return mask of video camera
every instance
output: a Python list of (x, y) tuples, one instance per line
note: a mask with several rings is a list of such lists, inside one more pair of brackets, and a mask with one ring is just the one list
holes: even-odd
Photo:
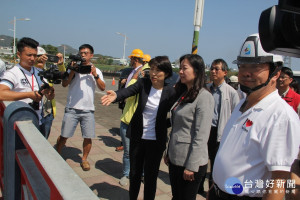
[[(44, 69), (38, 73), (38, 74), (44, 83), (43, 78), (45, 78), (47, 79), (49, 83), (60, 84), (62, 80), (69, 76), (67, 72), (60, 72), (56, 64), (57, 63), (59, 59), (57, 56), (51, 55), (47, 55), (48, 58), (45, 69)], [(81, 63), (85, 61), (79, 54), (75, 55), (71, 55), (68, 57), (72, 60), (71, 61), (67, 66), (67, 70), (69, 69), (77, 72), (81, 74), (89, 74), (91, 71), (91, 65), (82, 65)], [(75, 66), (71, 66), (71, 62), (75, 60), (76, 64)]]
[(48, 58), (46, 62), (46, 65), (43, 70), (38, 73), (38, 74), (43, 82), (46, 83), (43, 79), (43, 78), (47, 79), (49, 83), (58, 84), (60, 84), (62, 80), (66, 78), (68, 74), (65, 72), (60, 72), (58, 68), (57, 64), (59, 60), (58, 56), (48, 54), (47, 56)]
[[(91, 65), (82, 65), (83, 62), (85, 62), (85, 59), (79, 54), (75, 55), (70, 55), (69, 57), (71, 60), (72, 61), (68, 64), (67, 69), (69, 69), (81, 74), (89, 74), (91, 71)], [(71, 66), (71, 62), (76, 62), (75, 66)]]
[[(42, 82), (44, 83), (40, 88), (38, 92), (41, 96), (42, 95), (41, 91), (50, 87), (48, 83), (44, 81), (44, 77), (45, 78), (47, 79), (49, 83), (60, 84), (62, 80), (68, 77), (68, 72), (60, 72), (56, 64), (54, 64), (58, 62), (58, 57), (56, 56), (51, 55), (47, 55), (48, 59), (46, 64), (46, 68), (39, 72), (38, 75), (39, 75)], [(67, 66), (67, 70), (69, 69), (79, 73), (82, 74), (89, 74), (91, 71), (91, 65), (82, 65), (82, 63), (86, 60), (80, 56), (82, 55), (76, 54), (78, 55), (71, 55), (68, 57), (72, 60), (71, 61)], [(39, 102), (34, 101), (28, 104), (35, 110), (39, 110)], [(76, 62), (75, 66), (70, 65), (72, 62)]]
[(263, 11), (261, 14), (259, 22), (259, 33), (261, 41), (262, 46), (265, 51), (286, 56), (300, 57), (300, 0), (279, 0), (278, 6), (276, 5)]
[[(47, 60), (46, 65), (44, 69), (38, 72), (38, 74), (43, 84), (40, 88), (38, 92), (40, 95), (44, 95), (41, 92), (41, 91), (50, 87), (48, 83), (43, 79), (45, 78), (50, 83), (56, 84), (60, 84), (62, 80), (66, 78), (68, 76), (67, 72), (60, 72), (56, 64), (57, 63), (59, 59), (57, 56), (51, 55), (47, 55), (48, 59)], [(32, 102), (28, 104), (35, 110), (39, 110), (39, 102), (32, 101)]]

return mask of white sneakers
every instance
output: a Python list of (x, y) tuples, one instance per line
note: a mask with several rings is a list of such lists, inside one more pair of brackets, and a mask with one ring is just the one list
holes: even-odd
[(120, 179), (119, 184), (122, 186), (124, 186), (128, 185), (129, 181), (128, 177), (126, 176), (124, 176)]

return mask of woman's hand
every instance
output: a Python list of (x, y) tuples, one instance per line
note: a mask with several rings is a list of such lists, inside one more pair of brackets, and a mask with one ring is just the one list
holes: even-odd
[(187, 169), (185, 169), (183, 175), (183, 179), (187, 181), (191, 181), (195, 180), (194, 177), (194, 172), (191, 171)]
[(110, 90), (108, 90), (107, 93), (107, 95), (104, 95), (101, 99), (102, 104), (106, 106), (107, 106), (114, 101), (117, 97), (116, 93), (114, 91)]

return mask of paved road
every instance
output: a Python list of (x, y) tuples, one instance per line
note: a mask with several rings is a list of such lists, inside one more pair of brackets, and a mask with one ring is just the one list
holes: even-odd
[[(96, 123), (100, 124), (106, 128), (113, 134), (119, 134), (119, 130), (120, 122), (121, 111), (118, 107), (118, 104), (112, 104), (109, 106), (102, 106), (100, 102), (100, 99), (105, 93), (106, 95), (105, 91), (100, 91), (97, 87), (95, 98), (95, 117)], [(60, 85), (54, 85), (55, 89), (55, 97), (56, 101), (64, 105), (66, 105), (67, 96), (68, 92), (68, 87), (64, 88), (59, 84)], [(113, 87), (112, 83), (112, 79), (110, 78), (105, 78), (106, 86), (106, 90), (117, 90), (117, 84), (118, 80), (115, 80), (115, 84)]]
[[(129, 185), (123, 187), (119, 185), (119, 180), (122, 176), (122, 158), (123, 152), (116, 152), (114, 148), (120, 144), (120, 137), (118, 136), (121, 111), (116, 103), (107, 107), (100, 105), (100, 98), (106, 93), (99, 91), (96, 92), (95, 103), (96, 107), (95, 116), (96, 123), (95, 130), (96, 137), (93, 141), (93, 146), (88, 158), (91, 167), (91, 171), (82, 171), (80, 165), (82, 154), (82, 139), (80, 129), (78, 125), (73, 137), (68, 140), (65, 147), (63, 148), (61, 156), (72, 168), (101, 200), (129, 200), (128, 195)], [(68, 89), (64, 88), (60, 85), (55, 85), (56, 98), (57, 104), (57, 114), (53, 122), (50, 136), (48, 140), (55, 148), (56, 141), (60, 133)], [(172, 196), (167, 166), (162, 161), (160, 167), (157, 183), (156, 199), (161, 200), (170, 200)], [(106, 89), (111, 89), (115, 90), (117, 86), (112, 86), (111, 79), (106, 79)], [(144, 188), (142, 183), (138, 199), (143, 199), (143, 192)], [(197, 194), (197, 200), (204, 200), (203, 196)], [(207, 191), (208, 182), (206, 182), (205, 190)]]

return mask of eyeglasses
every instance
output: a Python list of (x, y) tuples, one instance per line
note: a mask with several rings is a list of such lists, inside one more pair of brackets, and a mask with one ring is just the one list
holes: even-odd
[(280, 76), (279, 79), (285, 80), (291, 77), (285, 76)]
[(80, 52), (80, 55), (86, 55), (90, 54), (90, 52)]
[(210, 70), (211, 71), (215, 70), (217, 72), (223, 69), (211, 67)]

